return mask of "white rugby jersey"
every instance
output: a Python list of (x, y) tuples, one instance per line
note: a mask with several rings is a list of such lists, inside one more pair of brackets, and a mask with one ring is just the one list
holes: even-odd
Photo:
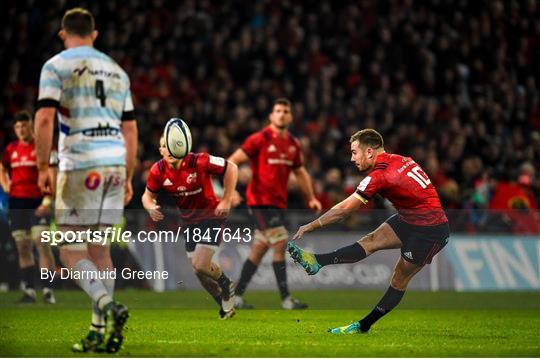
[(126, 150), (121, 130), (121, 120), (134, 120), (133, 105), (130, 89), (130, 81), (124, 70), (108, 56), (92, 47), (83, 46), (68, 49), (61, 52), (47, 61), (42, 68), (39, 87), (38, 107), (56, 107), (59, 121), (59, 141), (58, 146), (59, 170), (63, 171), (83, 169), (102, 166), (125, 165)]

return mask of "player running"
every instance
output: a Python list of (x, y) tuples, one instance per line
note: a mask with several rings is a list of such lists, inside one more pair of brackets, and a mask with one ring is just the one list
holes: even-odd
[[(92, 46), (97, 36), (94, 19), (90, 12), (81, 8), (74, 8), (66, 12), (63, 18), (59, 35), (66, 49), (47, 61), (41, 71), (36, 122), (36, 151), (39, 174), (39, 184), (42, 191), (49, 191), (50, 179), (47, 174), (49, 153), (52, 141), (54, 118), (58, 116), (59, 128), (59, 168), (55, 208), (56, 222), (60, 230), (70, 230), (84, 232), (88, 229), (97, 230), (119, 223), (122, 217), (124, 205), (128, 203), (132, 196), (131, 182), (136, 158), (137, 140), (137, 127), (134, 117), (129, 78), (123, 69), (109, 57)], [(106, 351), (113, 353), (120, 349), (123, 339), (122, 331), (128, 316), (128, 309), (123, 305), (113, 301), (114, 279), (98, 275), (98, 271), (111, 271), (113, 267), (110, 255), (110, 246), (106, 243), (66, 243), (60, 247), (60, 255), (63, 265), (82, 275), (77, 284), (91, 297), (93, 303), (92, 320), (89, 333), (81, 342), (74, 345), (72, 350), (86, 352)]]
[(316, 229), (340, 220), (357, 210), (375, 195), (379, 194), (391, 201), (398, 211), (375, 230), (351, 245), (326, 254), (313, 254), (301, 249), (293, 242), (289, 242), (288, 250), (292, 258), (302, 266), (308, 274), (313, 275), (326, 265), (358, 262), (379, 250), (401, 248), (401, 255), (395, 267), (388, 290), (370, 313), (358, 322), (329, 330), (332, 334), (367, 333), (375, 322), (398, 305), (404, 294), (409, 282), (447, 243), (449, 236), (449, 228), (448, 221), (436, 191), (430, 180), (417, 163), (411, 158), (385, 152), (383, 138), (378, 132), (372, 129), (364, 129), (354, 134), (350, 139), (352, 156), (351, 160), (360, 171), (369, 171), (368, 175), (361, 181), (355, 193), (312, 222), (300, 227), (293, 239), (298, 241), (305, 234)]
[(229, 160), (238, 165), (249, 161), (253, 173), (246, 192), (249, 210), (258, 228), (255, 231), (255, 240), (248, 259), (244, 263), (236, 290), (236, 308), (253, 308), (244, 301), (242, 297), (250, 280), (256, 271), (263, 257), (271, 246), (273, 250), (272, 264), (281, 298), (282, 309), (304, 309), (308, 306), (292, 297), (289, 292), (286, 273), (285, 250), (288, 233), (285, 227), (284, 211), (287, 205), (287, 185), (291, 171), (295, 174), (299, 187), (302, 191), (309, 208), (319, 211), (322, 207), (319, 201), (315, 197), (310, 177), (303, 164), (303, 158), (298, 140), (289, 133), (288, 129), (293, 120), (290, 101), (286, 99), (279, 99), (274, 102), (272, 111), (269, 116), (270, 125), (247, 138), (241, 147), (230, 156)]
[[(36, 247), (39, 255), (39, 266), (50, 271), (55, 271), (55, 260), (50, 245), (40, 241), (42, 231), (49, 229), (51, 206), (51, 196), (42, 194), (38, 186), (38, 173), (36, 162), (35, 146), (31, 114), (25, 110), (15, 114), (13, 127), (17, 138), (6, 147), (2, 155), (2, 162), (0, 166), (0, 182), (4, 190), (9, 196), (9, 207), (10, 227), (18, 249), (19, 263), (22, 275), (22, 284), (23, 296), (19, 302), (26, 303), (32, 303), (36, 301), (36, 295), (34, 279), (37, 271), (33, 253), (33, 243)], [(50, 280), (42, 280), (43, 298), (45, 303), (52, 304), (56, 303)], [(51, 158), (51, 164), (56, 166), (56, 156), (54, 152)], [(53, 171), (51, 167), (51, 176), (54, 176)]]
[[(148, 176), (146, 189), (142, 197), (142, 204), (154, 221), (161, 221), (164, 217), (157, 202), (158, 192), (163, 190), (174, 198), (180, 211), (180, 216), (185, 226), (190, 228), (191, 237), (186, 237), (185, 247), (186, 252), (195, 273), (202, 285), (214, 299), (220, 307), (219, 315), (221, 319), (227, 319), (235, 315), (233, 283), (220, 268), (218, 264), (212, 261), (212, 257), (220, 244), (223, 225), (230, 210), (238, 175), (237, 165), (220, 157), (216, 157), (203, 152), (199, 153), (190, 152), (182, 159), (173, 158), (165, 145), (165, 139), (163, 135), (160, 140), (159, 152), (163, 158), (152, 166)], [(214, 192), (212, 181), (212, 175), (222, 176), (224, 189), (222, 199), (218, 200)], [(201, 239), (196, 233), (204, 234), (208, 230), (209, 236), (203, 235)]]

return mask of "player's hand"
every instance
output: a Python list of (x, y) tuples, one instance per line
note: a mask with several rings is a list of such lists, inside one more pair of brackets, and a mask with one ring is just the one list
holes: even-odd
[(35, 213), (35, 215), (38, 217), (44, 217), (48, 216), (51, 212), (51, 210), (50, 206), (46, 206), (42, 204), (41, 204), (36, 208)]
[(322, 210), (322, 206), (320, 202), (317, 198), (312, 198), (314, 199), (309, 200), (308, 204), (308, 208), (309, 208), (316, 211), (318, 213)]
[(156, 204), (153, 208), (147, 210), (151, 218), (154, 222), (158, 222), (162, 220), (163, 220), (164, 216), (160, 209), (162, 208), (160, 206)]
[(312, 231), (312, 229), (309, 224), (307, 224), (302, 226), (301, 226), (295, 234), (292, 239), (294, 240), (298, 240), (302, 238), (304, 234)]
[(229, 199), (221, 199), (221, 200), (216, 208), (214, 214), (218, 217), (227, 217), (230, 211), (231, 207), (231, 200)]
[(241, 195), (239, 194), (237, 190), (234, 190), (232, 197), (231, 202), (232, 207), (236, 207), (242, 203), (243, 199)]
[(48, 169), (40, 169), (38, 172), (38, 185), (41, 192), (45, 195), (53, 195), (52, 181), (50, 177), (50, 175)]
[(126, 206), (131, 200), (133, 196), (133, 190), (131, 180), (126, 180), (125, 184), (124, 201), (124, 206)]
[(11, 186), (11, 182), (8, 177), (7, 180), (7, 182), (2, 187), (3, 191), (7, 194), (11, 193), (10, 192)]

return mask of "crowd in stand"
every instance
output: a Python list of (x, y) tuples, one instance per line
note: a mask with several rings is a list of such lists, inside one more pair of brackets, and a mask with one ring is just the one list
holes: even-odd
[[(264, 126), (274, 98), (287, 97), (293, 101), (295, 120), (292, 132), (299, 138), (305, 153), (306, 167), (314, 179), (316, 191), (326, 208), (350, 194), (362, 178), (349, 162), (349, 136), (358, 129), (370, 127), (382, 132), (388, 151), (412, 156), (427, 171), (438, 190), (447, 209), (470, 209), (465, 229), (492, 229), (490, 223), (501, 224), (478, 211), (485, 208), (504, 210), (509, 208), (538, 210), (540, 185), (540, 4), (536, 0), (490, 1), (437, 0), (429, 1), (328, 1), (210, 1), (135, 0), (72, 2), (68, 1), (44, 2), (29, 0), (11, 3), (1, 37), (2, 87), (0, 149), (10, 140), (10, 119), (17, 110), (34, 108), (40, 69), (45, 60), (63, 48), (56, 36), (64, 9), (82, 4), (94, 13), (100, 33), (95, 46), (115, 59), (129, 73), (140, 132), (140, 164), (136, 181), (140, 192), (150, 163), (158, 157), (157, 145), (164, 123), (171, 117), (182, 116), (191, 127), (197, 150), (205, 150), (228, 157), (248, 135)], [(295, 195), (292, 181), (291, 207), (302, 208), (301, 198)], [(245, 183), (250, 174), (242, 169), (241, 182)], [(535, 221), (523, 225), (531, 229)]]

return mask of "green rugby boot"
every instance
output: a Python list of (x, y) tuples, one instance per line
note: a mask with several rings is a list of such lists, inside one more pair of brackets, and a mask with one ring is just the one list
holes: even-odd
[(354, 322), (354, 323), (340, 327), (334, 328), (329, 328), (328, 331), (329, 332), (333, 334), (363, 334), (368, 333), (369, 330), (365, 331), (362, 330), (361, 325), (359, 322)]
[(306, 251), (298, 247), (294, 242), (290, 241), (287, 245), (287, 249), (290, 255), (295, 262), (300, 264), (305, 270), (309, 275), (313, 275), (317, 273), (322, 267), (317, 261), (315, 257), (312, 253)]

